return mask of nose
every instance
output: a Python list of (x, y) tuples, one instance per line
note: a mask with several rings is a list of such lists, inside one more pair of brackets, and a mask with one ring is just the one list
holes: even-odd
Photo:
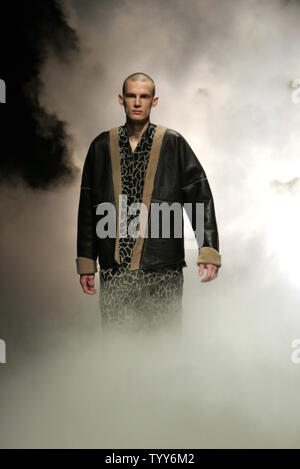
[(134, 105), (135, 107), (139, 107), (140, 105), (140, 99), (141, 98), (137, 97), (135, 99)]

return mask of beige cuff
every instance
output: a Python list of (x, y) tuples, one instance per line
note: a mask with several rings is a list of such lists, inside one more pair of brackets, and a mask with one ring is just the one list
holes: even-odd
[(209, 247), (200, 247), (197, 262), (198, 266), (200, 263), (209, 264), (213, 264), (219, 267), (221, 267), (221, 256), (218, 251), (213, 248)]
[(95, 260), (93, 259), (88, 258), (84, 257), (78, 257), (77, 259), (76, 257), (77, 273), (80, 274), (91, 274), (97, 272), (97, 265)]

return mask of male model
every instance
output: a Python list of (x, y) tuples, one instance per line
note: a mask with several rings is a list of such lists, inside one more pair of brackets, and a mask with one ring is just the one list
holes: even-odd
[[(146, 73), (138, 72), (129, 76), (124, 80), (122, 92), (119, 96), (119, 102), (124, 108), (126, 116), (125, 124), (100, 133), (91, 143), (83, 168), (78, 214), (77, 249), (77, 269), (83, 291), (88, 294), (95, 294), (94, 279), (98, 259), (100, 284), (100, 307), (103, 327), (114, 326), (123, 326), (136, 329), (143, 328), (181, 327), (182, 318), (183, 270), (186, 266), (183, 231), (181, 237), (175, 233), (175, 218), (179, 216), (183, 230), (183, 216), (182, 208), (190, 207), (189, 217), (199, 246), (197, 262), (200, 276), (207, 270), (203, 283), (215, 279), (221, 264), (218, 233), (213, 198), (207, 178), (202, 166), (185, 139), (175, 130), (150, 122), (150, 110), (158, 103), (154, 81)], [(101, 208), (110, 204), (114, 211), (114, 236), (99, 236), (99, 227), (107, 215)], [(199, 204), (203, 207), (203, 243), (199, 242), (198, 226)], [(154, 205), (170, 209), (175, 202), (178, 211), (168, 210), (155, 218), (151, 216), (155, 213)], [(167, 213), (170, 230), (166, 236), (162, 232)], [(136, 203), (146, 211), (138, 213), (131, 208)], [(150, 235), (155, 223), (157, 229), (155, 235)], [(132, 232), (132, 226), (136, 226), (140, 230)], [(120, 215), (126, 213), (125, 222)]]

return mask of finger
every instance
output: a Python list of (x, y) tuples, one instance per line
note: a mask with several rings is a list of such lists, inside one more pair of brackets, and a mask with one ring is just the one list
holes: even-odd
[(207, 282), (211, 280), (211, 276), (207, 271), (207, 274), (205, 278), (200, 281), (202, 282)]
[(95, 294), (96, 292), (96, 290), (92, 287), (88, 285), (85, 285), (84, 288), (83, 287), (85, 293), (90, 294)]
[(94, 276), (92, 276), (88, 278), (88, 283), (89, 291), (93, 293), (93, 294), (96, 293), (96, 289), (94, 287)]
[(213, 280), (215, 277), (215, 269), (213, 268), (209, 270), (210, 279), (208, 280)]
[(211, 278), (211, 274), (207, 269), (206, 276), (200, 281), (205, 282), (206, 282), (210, 280)]
[(215, 268), (213, 279), (215, 279), (218, 275), (219, 269), (216, 265)]
[(207, 282), (211, 279), (210, 278), (207, 274), (206, 277), (201, 280), (201, 282)]
[(82, 277), (80, 280), (81, 285), (84, 292), (84, 293), (89, 294), (95, 294), (96, 292), (96, 291), (93, 287), (93, 278), (92, 281), (92, 285), (90, 285), (90, 279), (87, 277)]
[(213, 280), (214, 277), (215, 279), (215, 275), (216, 275), (218, 271), (218, 267), (212, 264), (213, 265), (208, 265), (208, 268), (207, 269), (210, 274)]
[(205, 282), (209, 281), (211, 276), (209, 271), (210, 270), (206, 269), (206, 275), (201, 281), (201, 282)]
[(91, 293), (95, 292), (94, 286), (94, 282), (92, 281), (88, 281), (86, 287), (86, 288), (89, 293)]
[(214, 269), (212, 269), (208, 267), (207, 269), (207, 273), (206, 277), (202, 280), (202, 282), (204, 281), (206, 282), (211, 281), (214, 277), (213, 278), (214, 273)]

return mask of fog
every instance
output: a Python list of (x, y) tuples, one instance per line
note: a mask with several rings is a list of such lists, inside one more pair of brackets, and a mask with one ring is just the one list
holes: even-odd
[(2, 290), (0, 338), (6, 341), (6, 364), (0, 364), (0, 446), (4, 448), (22, 447), (85, 448), (299, 448), (299, 409), (300, 364), (292, 361), (292, 341), (300, 337), (298, 263), (300, 177), (298, 128), (300, 124), (299, 105), (292, 101), (292, 83), (300, 74), (298, 59), (300, 5), (297, 1), (173, 0), (81, 1), (69, 0), (63, 4), (67, 20), (78, 36), (79, 54), (67, 62), (58, 59), (51, 49), (39, 74), (44, 85), (39, 97), (41, 106), (65, 122), (72, 139), (73, 161), (81, 170), (90, 141), (102, 131), (124, 123), (125, 117), (117, 98), (124, 78), (135, 71), (145, 71), (155, 80), (159, 104), (151, 113), (151, 122), (175, 129), (187, 139), (204, 167), (213, 193), (223, 262), (216, 280), (202, 284), (196, 264), (197, 251), (190, 227), (186, 225), (186, 259), (188, 267), (184, 269), (184, 322), (181, 338), (164, 332), (152, 334), (116, 333), (103, 335), (99, 305), (99, 280), (96, 274), (97, 295), (87, 296), (81, 290), (75, 263), (77, 209), (79, 197), (80, 171), (72, 183), (45, 191), (28, 189), (18, 178), (13, 186), (3, 183), (1, 187), (2, 251), (1, 268)]

